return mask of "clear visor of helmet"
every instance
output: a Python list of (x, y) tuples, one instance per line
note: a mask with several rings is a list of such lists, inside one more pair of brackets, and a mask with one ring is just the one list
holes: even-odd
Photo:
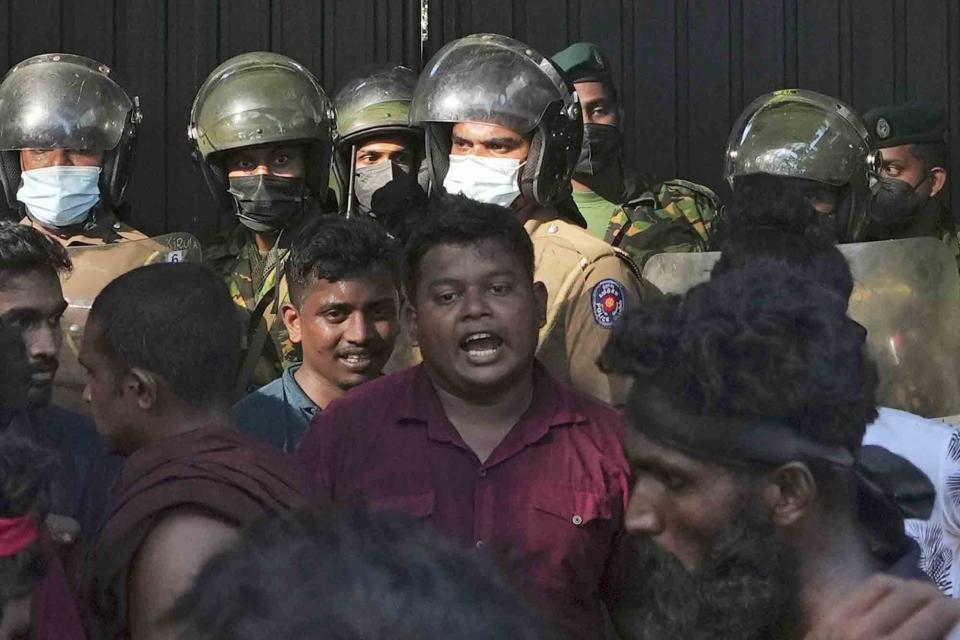
[(784, 91), (784, 96), (765, 97), (755, 102), (745, 111), (731, 133), (728, 143), (725, 164), (725, 177), (729, 180), (741, 176), (763, 173), (772, 175), (807, 179), (838, 186), (849, 183), (857, 171), (866, 172), (872, 159), (872, 151), (866, 131), (859, 119), (849, 108), (837, 101), (826, 102), (829, 98), (815, 94), (817, 99)]
[(59, 55), (44, 56), (44, 60), (16, 66), (7, 73), (0, 85), (0, 149), (5, 150), (62, 148), (101, 151), (113, 149), (119, 143), (133, 103), (127, 94), (105, 74), (110, 71), (104, 67), (100, 69), (70, 61), (72, 57), (64, 54), (62, 59)]
[(421, 75), (417, 85), (411, 110), (411, 119), (414, 123), (441, 122), (445, 123), (474, 122), (502, 126), (523, 134), (535, 129), (549, 104), (561, 100), (569, 103), (573, 98), (566, 90), (563, 79), (550, 63), (534, 50), (506, 37), (484, 34), (460, 39), (448, 44), (435, 55)]

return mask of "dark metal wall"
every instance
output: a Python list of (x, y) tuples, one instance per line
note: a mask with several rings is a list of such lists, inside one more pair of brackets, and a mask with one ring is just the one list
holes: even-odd
[[(471, 32), (490, 31), (513, 35), (548, 55), (576, 40), (590, 40), (604, 47), (612, 59), (627, 111), (627, 156), (639, 171), (664, 178), (679, 176), (720, 188), (720, 164), (728, 131), (742, 108), (758, 94), (786, 86), (798, 86), (836, 95), (863, 110), (877, 103), (922, 97), (941, 101), (949, 106), (953, 147), (960, 145), (960, 0), (429, 0), (429, 36), (423, 47), (424, 60), (449, 40)], [(206, 236), (220, 226), (191, 158), (185, 134), (189, 108), (199, 84), (218, 62), (246, 50), (269, 49), (294, 57), (312, 69), (331, 93), (359, 65), (393, 60), (417, 68), (421, 63), (420, 0), (0, 0), (0, 69), (31, 55), (57, 50), (89, 55), (111, 66), (119, 83), (140, 96), (145, 118), (131, 194), (135, 224), (150, 233), (186, 229)], [(952, 200), (960, 203), (960, 154), (954, 154)]]

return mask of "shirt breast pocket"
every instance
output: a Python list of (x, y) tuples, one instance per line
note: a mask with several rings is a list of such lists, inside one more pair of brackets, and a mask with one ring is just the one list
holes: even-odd
[(433, 514), (435, 501), (435, 492), (430, 492), (416, 494), (369, 497), (366, 502), (372, 511), (396, 513), (401, 513), (417, 519), (426, 520)]
[(550, 557), (550, 565), (560, 569), (564, 579), (578, 583), (591, 590), (598, 585), (611, 549), (611, 545), (619, 520), (611, 497), (605, 493), (564, 487), (557, 487), (544, 490), (534, 496), (532, 520), (536, 545), (540, 553)]

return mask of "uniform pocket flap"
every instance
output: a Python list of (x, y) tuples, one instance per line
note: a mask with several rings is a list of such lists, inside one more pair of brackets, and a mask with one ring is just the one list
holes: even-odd
[(435, 492), (428, 492), (419, 494), (372, 497), (367, 500), (371, 509), (377, 511), (385, 511), (400, 512), (415, 518), (427, 518), (434, 512)]
[(539, 510), (559, 517), (578, 526), (597, 520), (608, 520), (612, 517), (612, 513), (610, 497), (605, 494), (592, 491), (584, 491), (568, 489), (558, 489), (550, 492), (543, 492), (536, 496), (534, 503), (534, 507)]

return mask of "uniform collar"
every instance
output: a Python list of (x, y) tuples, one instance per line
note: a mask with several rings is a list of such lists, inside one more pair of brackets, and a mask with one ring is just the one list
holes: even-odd
[(125, 225), (117, 219), (114, 213), (108, 210), (99, 203), (93, 207), (86, 221), (66, 228), (62, 231), (45, 226), (34, 219), (24, 207), (23, 211), (24, 215), (19, 223), (36, 228), (65, 247), (109, 244), (123, 240), (140, 240), (148, 237)]

